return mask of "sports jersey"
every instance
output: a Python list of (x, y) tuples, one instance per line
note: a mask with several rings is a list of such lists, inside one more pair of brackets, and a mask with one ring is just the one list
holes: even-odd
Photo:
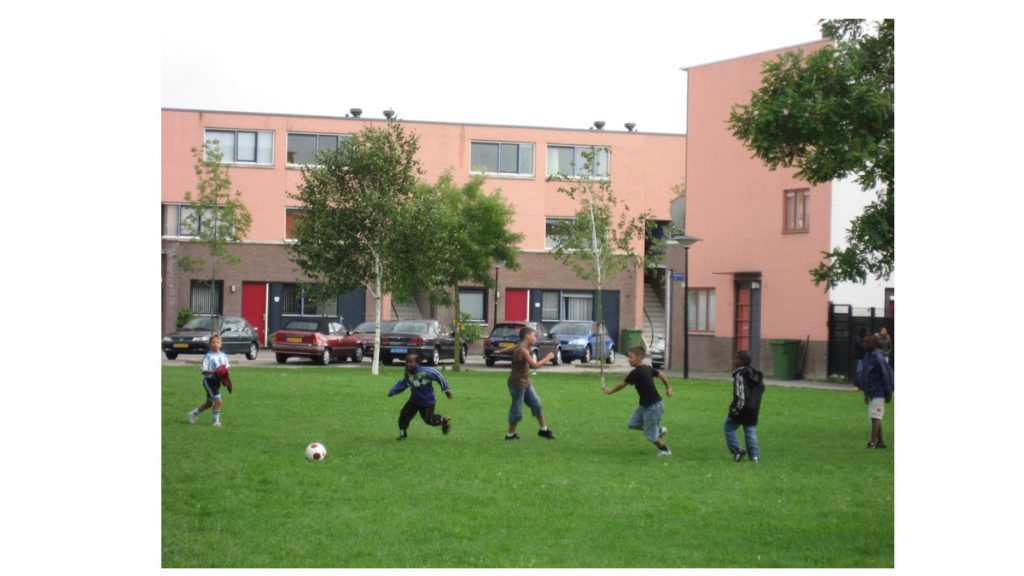
[(410, 400), (419, 406), (432, 406), (436, 404), (436, 400), (433, 389), (433, 382), (439, 383), (443, 392), (450, 390), (447, 382), (442, 374), (433, 368), (417, 366), (411, 376), (407, 371), (403, 378), (396, 383), (388, 393), (389, 397), (400, 393), (407, 388), (412, 388)]

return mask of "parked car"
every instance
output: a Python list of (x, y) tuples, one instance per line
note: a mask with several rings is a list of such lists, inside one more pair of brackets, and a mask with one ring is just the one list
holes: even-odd
[[(375, 335), (376, 325), (374, 321), (360, 323), (355, 329), (351, 331), (351, 334), (358, 339), (363, 348), (364, 356), (372, 356), (375, 348)], [(389, 321), (382, 321), (381, 326), (381, 332), (382, 336), (393, 328), (395, 322)]]
[[(598, 357), (600, 351), (597, 330), (597, 323), (590, 321), (565, 321), (557, 324), (551, 328), (551, 334), (559, 340), (562, 352), (562, 361), (569, 362), (578, 358), (583, 363), (589, 363), (593, 358)], [(614, 362), (615, 356), (615, 347), (614, 340), (605, 333), (604, 341), (605, 357), (606, 364)]]
[(520, 343), (519, 332), (523, 327), (533, 328), (537, 334), (537, 339), (531, 352), (535, 361), (554, 351), (555, 355), (552, 364), (560, 365), (562, 353), (559, 340), (551, 336), (548, 329), (542, 322), (507, 322), (497, 324), (492, 330), (489, 336), (484, 343), (484, 350), (485, 364), (489, 367), (493, 367), (497, 361), (511, 361), (512, 357), (510, 351)]
[(649, 355), (651, 359), (652, 366), (660, 369), (664, 367), (665, 351), (665, 338), (661, 335), (649, 349)]
[(245, 318), (231, 316), (221, 317), (201, 316), (192, 319), (179, 330), (164, 337), (162, 341), (162, 350), (167, 358), (173, 360), (180, 354), (205, 354), (209, 349), (209, 340), (211, 333), (216, 332), (221, 335), (222, 343), (221, 351), (227, 354), (246, 354), (247, 359), (256, 360), (259, 351), (258, 332)]
[[(432, 365), (438, 365), (442, 359), (454, 359), (455, 343), (454, 337), (450, 331), (442, 331), (440, 324), (437, 320), (409, 320), (407, 321), (397, 321), (387, 334), (382, 334), (380, 358), (383, 363), (389, 363), (394, 359), (404, 359), (409, 352), (416, 352), (425, 363)], [(461, 361), (465, 362), (468, 351), (467, 346), (464, 342), (461, 346)]]
[(340, 320), (336, 318), (321, 318), (307, 317), (288, 320), (284, 327), (272, 334), (272, 346), (278, 363), (284, 364), (289, 357), (296, 356), (312, 357), (319, 364), (327, 365), (336, 359), (349, 359), (353, 362), (361, 362), (364, 355), (364, 350), (358, 338), (350, 335)]

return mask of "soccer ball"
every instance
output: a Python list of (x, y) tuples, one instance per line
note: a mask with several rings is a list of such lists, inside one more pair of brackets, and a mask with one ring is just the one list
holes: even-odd
[(327, 448), (322, 444), (315, 442), (308, 445), (305, 450), (305, 456), (307, 460), (314, 461), (320, 461), (327, 457)]

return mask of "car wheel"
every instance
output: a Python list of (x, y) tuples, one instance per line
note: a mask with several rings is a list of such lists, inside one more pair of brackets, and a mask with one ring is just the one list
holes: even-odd
[(288, 357), (287, 355), (281, 354), (276, 354), (276, 362), (279, 364), (283, 364), (287, 361)]
[(531, 356), (534, 362), (539, 362), (539, 351), (535, 349), (531, 351)]
[(464, 344), (461, 348), (461, 354), (460, 363), (465, 364), (468, 358), (468, 346)]
[(171, 352), (165, 352), (165, 355), (167, 359), (172, 360), (176, 359), (178, 355), (177, 353)]
[(552, 365), (557, 366), (562, 363), (561, 349), (557, 347), (554, 353), (554, 357), (552, 361)]
[(331, 351), (329, 347), (325, 347), (322, 354), (318, 359), (318, 363), (325, 365), (329, 365), (331, 362)]
[(592, 357), (592, 351), (589, 345), (585, 349), (584, 354), (581, 360), (581, 363), (586, 364), (590, 362)]
[(363, 359), (364, 355), (364, 351), (362, 347), (358, 346), (356, 350), (351, 359), (353, 363), (360, 363)]
[(485, 361), (485, 365), (488, 367), (494, 367), (495, 365), (495, 360), (492, 358), (486, 358)]
[(252, 360), (256, 360), (258, 355), (258, 351), (259, 349), (257, 343), (254, 342), (250, 343), (248, 352), (246, 354), (247, 359)]
[(380, 359), (380, 363), (387, 365), (391, 364), (392, 360), (391, 356), (381, 354)]
[(439, 348), (434, 348), (432, 355), (430, 359), (430, 365), (435, 366), (439, 365), (440, 361), (440, 353)]
[(609, 348), (608, 353), (605, 360), (607, 364), (611, 364), (614, 363), (615, 359), (615, 352), (614, 347), (610, 347), (612, 348)]

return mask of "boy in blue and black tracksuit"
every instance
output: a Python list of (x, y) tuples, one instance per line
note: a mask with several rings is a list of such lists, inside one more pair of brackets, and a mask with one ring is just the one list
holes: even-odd
[[(728, 414), (723, 426), (727, 447), (732, 454), (735, 462), (740, 462), (745, 455), (753, 462), (759, 462), (760, 454), (757, 432), (760, 406), (765, 389), (762, 373), (751, 365), (752, 359), (748, 351), (740, 350), (734, 355), (733, 388), (733, 398), (728, 410)], [(741, 425), (744, 430), (745, 449), (740, 446), (736, 432)]]
[(451, 418), (439, 415), (434, 412), (436, 402), (433, 387), (433, 382), (437, 382), (448, 398), (452, 399), (453, 395), (444, 376), (439, 372), (431, 368), (419, 366), (419, 359), (416, 354), (412, 353), (405, 358), (405, 375), (388, 392), (388, 397), (396, 395), (408, 388), (412, 388), (409, 399), (401, 410), (398, 421), (400, 433), (396, 440), (405, 440), (407, 436), (407, 428), (417, 413), (421, 416), (424, 422), (431, 426), (441, 426), (443, 434), (447, 435), (450, 430)]

